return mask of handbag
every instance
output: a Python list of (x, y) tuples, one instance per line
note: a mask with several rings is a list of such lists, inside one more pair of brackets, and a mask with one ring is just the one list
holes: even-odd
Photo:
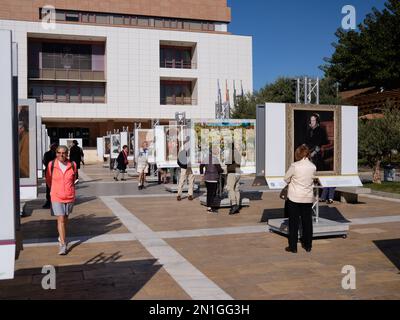
[(279, 196), (281, 199), (286, 201), (288, 198), (288, 189), (289, 185), (286, 185), (281, 191)]

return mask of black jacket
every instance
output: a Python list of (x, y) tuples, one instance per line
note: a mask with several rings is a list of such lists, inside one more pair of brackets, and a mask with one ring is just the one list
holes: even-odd
[(124, 151), (121, 151), (118, 156), (116, 160), (117, 162), (117, 169), (121, 171), (125, 171), (127, 167), (127, 155), (126, 157)]
[(52, 150), (46, 151), (43, 157), (43, 161), (42, 162), (46, 169), (47, 171), (48, 164), (55, 159), (56, 159), (56, 152)]
[(208, 163), (204, 163), (207, 161), (202, 161), (204, 162), (200, 164), (200, 174), (203, 174), (205, 168), (205, 176), (204, 174), (205, 181), (218, 181), (221, 173), (223, 173), (223, 170), (221, 166), (218, 161), (219, 160), (211, 155), (210, 154), (208, 161)]
[(70, 158), (69, 156), (70, 161), (74, 161), (76, 163), (77, 167), (77, 169), (80, 169), (80, 165), (83, 157), (84, 157), (84, 154), (82, 148), (80, 148), (80, 147), (75, 145), (70, 148)]

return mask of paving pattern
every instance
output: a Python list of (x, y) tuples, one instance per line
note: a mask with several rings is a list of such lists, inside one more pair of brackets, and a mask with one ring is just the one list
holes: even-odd
[[(135, 177), (125, 182), (113, 182), (110, 171), (99, 166), (86, 166), (82, 171), (78, 193), (79, 197), (69, 224), (69, 255), (61, 257), (57, 255), (57, 236), (55, 218), (50, 216), (49, 210), (42, 209), (44, 194), (39, 199), (26, 204), (26, 217), (22, 218), (22, 231), (24, 239), (24, 249), (16, 263), (15, 280), (0, 281), (0, 299), (207, 299), (211, 300), (250, 299), (261, 300), (302, 299), (400, 299), (400, 211), (399, 200), (373, 196), (361, 196), (359, 204), (347, 204), (321, 205), (321, 216), (350, 224), (349, 238), (326, 238), (313, 241), (313, 252), (307, 253), (299, 246), (297, 255), (284, 252), (287, 241), (284, 237), (267, 231), (267, 220), (283, 216), (282, 203), (277, 193), (250, 186), (249, 179), (242, 187), (243, 193), (251, 199), (251, 207), (242, 209), (240, 215), (228, 216), (228, 209), (222, 209), (216, 214), (207, 213), (197, 197), (194, 201), (176, 201), (175, 195), (165, 192), (163, 186), (151, 185), (143, 192), (137, 192)], [(41, 285), (44, 275), (41, 270), (46, 264), (56, 267), (57, 290), (43, 290)], [(342, 289), (343, 269), (347, 264), (356, 268), (356, 290)]]

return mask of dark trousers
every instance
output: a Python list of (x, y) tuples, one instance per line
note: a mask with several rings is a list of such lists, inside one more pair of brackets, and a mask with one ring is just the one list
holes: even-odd
[(321, 197), (322, 200), (332, 200), (334, 199), (335, 189), (337, 188), (333, 187), (329, 187), (331, 188), (323, 188), (322, 194)]
[(287, 200), (287, 210), (289, 218), (289, 246), (291, 250), (297, 249), (298, 235), (300, 220), (301, 218), (302, 232), (302, 241), (305, 248), (310, 249), (312, 248), (313, 225), (312, 218), (312, 203), (297, 203)]
[(218, 185), (219, 184), (215, 182), (207, 182), (206, 180), (205, 185), (206, 183), (207, 193), (207, 207), (213, 207), (214, 198), (215, 198)]
[(49, 204), (51, 201), (50, 192), (51, 190), (47, 184), (46, 185), (46, 199)]

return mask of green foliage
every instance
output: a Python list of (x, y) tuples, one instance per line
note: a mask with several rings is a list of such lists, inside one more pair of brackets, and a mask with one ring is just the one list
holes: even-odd
[(400, 84), (400, 0), (388, 0), (385, 4), (385, 9), (380, 11), (375, 8), (372, 9), (372, 13), (368, 14), (364, 20), (359, 26), (359, 31), (345, 31), (339, 28), (335, 34), (338, 38), (337, 43), (334, 43), (335, 51), (330, 59), (324, 59), (327, 63), (321, 67), (327, 77), (331, 78), (341, 84), (341, 90), (348, 90), (367, 87), (399, 88)]
[(359, 120), (359, 158), (365, 159), (368, 163), (370, 167), (374, 167), (378, 161), (388, 160), (391, 156), (393, 150), (400, 150), (400, 110), (388, 107), (384, 108), (383, 118), (370, 120)]

